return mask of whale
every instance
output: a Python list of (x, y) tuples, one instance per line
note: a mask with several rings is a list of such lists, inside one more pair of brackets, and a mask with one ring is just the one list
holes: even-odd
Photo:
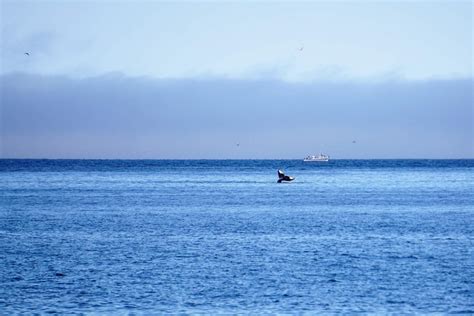
[(289, 176), (285, 175), (282, 170), (278, 170), (278, 178), (277, 183), (282, 183), (284, 181), (292, 181), (296, 178)]

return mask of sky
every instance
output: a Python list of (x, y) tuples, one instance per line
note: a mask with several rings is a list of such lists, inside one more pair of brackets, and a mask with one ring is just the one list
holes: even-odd
[(250, 1), (221, 2), (103, 1), (1, 1), (0, 72), (0, 158), (149, 158), (163, 159), (302, 158), (307, 155), (323, 152), (334, 158), (474, 158), (473, 131), (473, 1), (320, 1), (290, 2)]

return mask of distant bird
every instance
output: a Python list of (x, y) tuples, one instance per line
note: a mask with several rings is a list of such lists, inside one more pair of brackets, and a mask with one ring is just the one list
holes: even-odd
[(23, 54), (29, 56), (31, 55), (27, 52), (26, 52)]
[(292, 181), (296, 178), (289, 176), (285, 175), (281, 170), (278, 170), (278, 176), (279, 178), (277, 182), (280, 183), (283, 181)]
[(356, 143), (355, 139), (354, 141), (353, 139), (352, 143)]
[(235, 145), (238, 147), (241, 145), (238, 143)]
[(299, 48), (299, 51), (303, 51), (304, 47), (305, 46), (303, 46)]

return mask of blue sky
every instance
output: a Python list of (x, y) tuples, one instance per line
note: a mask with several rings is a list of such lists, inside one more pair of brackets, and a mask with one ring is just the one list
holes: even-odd
[[(321, 151), (340, 158), (450, 158), (474, 157), (472, 88), (473, 64), (473, 3), (469, 1), (432, 1), (262, 2), (242, 1), (238, 2), (80, 1), (1, 1), (1, 35), (2, 157), (125, 158), (296, 158)], [(64, 116), (75, 112), (78, 117), (69, 117), (64, 125)], [(197, 116), (202, 124), (195, 124)]]
[[(308, 2), (296, 3), (242, 2), (219, 4), (215, 2), (201, 3), (82, 1), (2, 1), (2, 30), (3, 72), (21, 71), (45, 74), (65, 74), (75, 76), (89, 76), (112, 72), (120, 72), (132, 76), (150, 76), (158, 78), (220, 77), (243, 78), (275, 77), (279, 79), (305, 81), (317, 79), (366, 79), (390, 77), (416, 79), (472, 77), (472, 3), (455, 1), (437, 2), (417, 1), (393, 2)], [(26, 60), (18, 51), (32, 51), (32, 58)]]

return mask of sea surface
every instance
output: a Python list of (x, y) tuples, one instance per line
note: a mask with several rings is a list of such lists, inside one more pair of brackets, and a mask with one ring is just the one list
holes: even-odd
[[(0, 161), (0, 314), (30, 313), (155, 314), (266, 314), (373, 313), (377, 314), (444, 313), (474, 314), (474, 160), (334, 160), (327, 163), (307, 163), (297, 160), (4, 160)], [(297, 178), (291, 183), (276, 184), (278, 168)]]

